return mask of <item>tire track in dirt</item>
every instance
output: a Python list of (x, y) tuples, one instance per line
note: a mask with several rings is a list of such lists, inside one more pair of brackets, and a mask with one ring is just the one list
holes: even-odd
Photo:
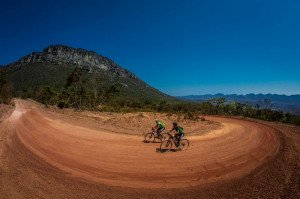
[(130, 187), (147, 189), (152, 188), (172, 188), (198, 186), (239, 178), (246, 175), (273, 157), (278, 151), (280, 143), (272, 128), (262, 124), (242, 120), (214, 117), (208, 117), (211, 120), (223, 123), (223, 128), (202, 136), (190, 136), (191, 147), (186, 151), (162, 154), (154, 152), (158, 144), (144, 144), (141, 137), (129, 135), (120, 135), (103, 130), (99, 131), (67, 124), (60, 120), (55, 120), (45, 117), (42, 110), (30, 103), (17, 99), (15, 110), (9, 119), (14, 128), (16, 133), (22, 144), (38, 157), (60, 170), (65, 172), (74, 177), (110, 186)]

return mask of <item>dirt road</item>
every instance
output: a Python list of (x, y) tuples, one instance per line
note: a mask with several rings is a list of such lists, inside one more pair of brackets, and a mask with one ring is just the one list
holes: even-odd
[[(205, 197), (224, 197), (228, 195), (235, 194), (234, 187), (228, 187), (244, 181), (255, 174), (259, 178), (267, 172), (271, 164), (283, 157), (282, 151), (285, 146), (280, 133), (276, 128), (260, 123), (243, 120), (217, 117), (209, 117), (209, 119), (222, 123), (223, 127), (201, 136), (189, 136), (191, 144), (189, 149), (185, 151), (165, 153), (157, 153), (158, 143), (145, 144), (140, 136), (113, 133), (108, 130), (97, 130), (71, 124), (56, 118), (54, 113), (50, 118), (45, 111), (31, 102), (20, 100), (15, 100), (16, 108), (9, 118), (1, 122), (0, 127), (1, 142), (0, 147), (1, 182), (3, 198), (33, 198), (37, 197), (46, 198), (119, 198), (145, 197), (154, 198), (159, 196), (166, 197), (192, 198), (200, 196)], [(223, 188), (227, 187), (228, 193), (224, 192)], [(241, 190), (236, 186), (237, 194)]]

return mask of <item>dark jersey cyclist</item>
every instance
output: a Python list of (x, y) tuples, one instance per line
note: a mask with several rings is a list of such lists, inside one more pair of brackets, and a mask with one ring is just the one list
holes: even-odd
[(152, 128), (155, 129), (156, 129), (156, 132), (158, 136), (165, 128), (165, 125), (162, 121), (158, 120), (155, 120), (156, 124), (156, 126)]
[(173, 129), (169, 132), (172, 132), (174, 130), (176, 131), (174, 135), (174, 138), (175, 136), (178, 142), (177, 145), (180, 146), (180, 140), (184, 137), (184, 133), (183, 128), (179, 126), (177, 122), (173, 122)]

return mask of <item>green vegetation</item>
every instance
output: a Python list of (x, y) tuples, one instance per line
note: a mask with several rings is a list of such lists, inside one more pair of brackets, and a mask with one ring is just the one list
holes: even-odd
[(7, 79), (7, 71), (4, 69), (0, 68), (0, 103), (8, 104), (11, 100), (12, 96), (12, 86), (11, 82)]
[(7, 72), (5, 68), (1, 69), (0, 90), (1, 88), (0, 103), (8, 103), (12, 97), (32, 98), (46, 105), (54, 105), (60, 108), (73, 108), (83, 110), (83, 109), (99, 111), (125, 112), (142, 111), (150, 111), (176, 114), (181, 118), (196, 120), (203, 120), (199, 115), (214, 115), (237, 116), (247, 117), (269, 121), (275, 121), (287, 123), (300, 124), (300, 117), (287, 113), (270, 109), (270, 100), (266, 99), (264, 107), (254, 106), (237, 102), (229, 102), (224, 98), (217, 98), (201, 103), (197, 103), (182, 101), (163, 94), (155, 89), (148, 86), (140, 80), (115, 76), (105, 71), (100, 71), (96, 70), (92, 72), (82, 68), (69, 64), (54, 65), (50, 63), (33, 63), (16, 69), (12, 72)]
[(120, 84), (100, 87), (95, 83), (102, 80), (99, 79), (94, 81), (95, 85), (90, 90), (87, 86), (87, 82), (84, 78), (82, 73), (79, 68), (76, 68), (68, 78), (67, 82), (63, 89), (59, 91), (54, 88), (47, 86), (32, 89), (26, 92), (23, 97), (28, 98), (32, 98), (46, 105), (56, 105), (60, 108), (69, 108), (84, 109), (100, 111), (123, 112), (148, 111), (161, 112), (175, 114), (186, 119), (195, 120), (204, 119), (198, 116), (201, 115), (214, 115), (239, 116), (264, 120), (269, 121), (275, 121), (287, 123), (300, 124), (300, 117), (288, 113), (284, 113), (280, 111), (271, 110), (266, 108), (261, 109), (258, 107), (254, 107), (249, 105), (236, 102), (232, 103), (226, 102), (225, 98), (217, 98), (201, 103), (197, 103), (181, 101), (167, 100), (160, 100), (162, 101), (148, 99), (142, 100), (138, 100), (129, 96), (124, 98)]
[[(115, 103), (115, 101), (122, 101), (137, 102), (147, 100), (153, 100), (157, 102), (161, 100), (176, 101), (176, 99), (164, 94), (157, 90), (149, 86), (139, 79), (119, 76), (110, 71), (106, 71), (98, 68), (82, 68), (74, 64), (62, 63), (58, 65), (51, 63), (28, 63), (16, 68), (12, 66), (5, 68), (9, 70), (7, 77), (13, 86), (13, 96), (26, 97), (39, 95), (45, 87), (50, 87), (54, 94), (62, 94), (63, 90), (65, 95), (72, 94), (75, 92), (85, 92), (86, 98), (89, 98), (94, 106), (102, 101), (110, 101), (111, 103)], [(118, 98), (112, 97), (118, 89)], [(88, 106), (88, 104), (79, 104), (78, 106)], [(79, 87), (86, 90), (78, 91)], [(74, 73), (73, 79), (69, 76)], [(83, 99), (83, 103), (87, 101)], [(81, 77), (75, 77), (75, 75), (79, 76)], [(75, 106), (77, 106), (77, 101)]]

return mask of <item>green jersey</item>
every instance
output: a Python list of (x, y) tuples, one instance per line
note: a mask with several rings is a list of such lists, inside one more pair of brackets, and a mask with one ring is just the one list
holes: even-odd
[(181, 134), (185, 133), (184, 132), (182, 127), (178, 127), (178, 132)]
[(175, 129), (177, 133), (178, 132), (179, 134), (183, 134), (184, 132), (182, 127), (178, 126), (177, 126), (171, 130)]
[(159, 121), (156, 122), (158, 127), (161, 128), (165, 128), (165, 124), (163, 122)]

